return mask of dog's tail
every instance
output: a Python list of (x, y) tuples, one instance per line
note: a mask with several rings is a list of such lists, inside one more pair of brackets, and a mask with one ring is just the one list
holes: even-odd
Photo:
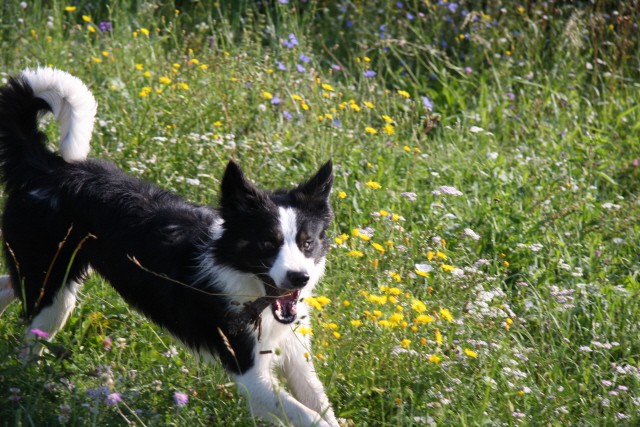
[(89, 144), (97, 108), (97, 104), (92, 94), (81, 80), (63, 71), (51, 68), (37, 68), (24, 70), (19, 77), (9, 79), (8, 84), (0, 89), (0, 174), (9, 188), (19, 186), (29, 181), (35, 170), (44, 172), (60, 161), (46, 148), (46, 137), (38, 128), (38, 119), (41, 112), (51, 111), (58, 121), (61, 138), (59, 148), (60, 156), (67, 162), (76, 162), (86, 159), (90, 148)]

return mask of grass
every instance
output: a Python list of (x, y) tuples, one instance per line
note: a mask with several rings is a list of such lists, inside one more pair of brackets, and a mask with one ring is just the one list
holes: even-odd
[[(228, 158), (237, 159), (251, 178), (267, 188), (292, 185), (331, 157), (336, 165), (334, 242), (319, 296), (314, 316), (312, 357), (338, 415), (359, 426), (454, 425), (637, 425), (640, 421), (639, 271), (640, 94), (637, 9), (605, 1), (577, 8), (548, 2), (507, 3), (482, 9), (474, 2), (312, 2), (221, 2), (213, 6), (120, 0), (104, 6), (89, 2), (5, 2), (0, 27), (0, 68), (5, 78), (28, 66), (51, 65), (74, 73), (89, 85), (100, 104), (91, 155), (112, 160), (133, 174), (176, 191), (196, 202), (215, 204), (220, 177)], [(253, 425), (242, 400), (222, 369), (199, 362), (173, 344), (169, 337), (130, 309), (99, 277), (91, 277), (83, 288), (75, 313), (40, 364), (22, 365), (16, 357), (23, 331), (18, 303), (6, 310), (0, 323), (0, 425), (219, 425)], [(173, 400), (176, 392), (188, 394), (189, 402), (181, 407)], [(107, 405), (110, 393), (121, 393), (121, 403)], [(56, 141), (56, 128), (49, 124), (51, 140)]]

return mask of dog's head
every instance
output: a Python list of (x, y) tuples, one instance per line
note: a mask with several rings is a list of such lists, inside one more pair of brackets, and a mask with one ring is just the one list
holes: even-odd
[(256, 275), (264, 283), (266, 294), (274, 296), (273, 316), (282, 323), (292, 323), (296, 318), (296, 304), (302, 291), (310, 291), (322, 276), (329, 243), (326, 233), (332, 218), (332, 212), (329, 201), (333, 181), (332, 164), (330, 160), (321, 167), (313, 177), (292, 189), (269, 192), (260, 189), (246, 178), (236, 163), (229, 162), (221, 184), (220, 211), (223, 221), (223, 232), (216, 244), (216, 258), (237, 270)]

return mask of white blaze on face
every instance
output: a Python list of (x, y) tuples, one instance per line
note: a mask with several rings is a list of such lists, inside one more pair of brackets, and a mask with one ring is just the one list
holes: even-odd
[(287, 272), (305, 272), (310, 276), (308, 284), (312, 286), (317, 282), (323, 272), (324, 262), (315, 264), (314, 259), (306, 257), (297, 245), (296, 238), (298, 231), (297, 217), (294, 209), (279, 207), (279, 217), (280, 225), (283, 237), (283, 244), (280, 249), (276, 259), (269, 272), (269, 274), (278, 287), (282, 287), (286, 280)]

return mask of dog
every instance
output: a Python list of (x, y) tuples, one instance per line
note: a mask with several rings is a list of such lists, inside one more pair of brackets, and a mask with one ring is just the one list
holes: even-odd
[[(34, 334), (51, 339), (63, 326), (75, 305), (78, 288), (91, 269), (104, 277), (127, 302), (200, 357), (218, 360), (235, 380), (254, 417), (271, 422), (307, 426), (339, 426), (308, 353), (310, 346), (309, 336), (295, 333), (297, 325), (310, 325), (308, 309), (301, 301), (310, 295), (323, 274), (329, 243), (327, 231), (333, 216), (329, 200), (333, 182), (332, 161), (326, 162), (311, 178), (293, 188), (270, 192), (261, 189), (247, 179), (237, 164), (230, 160), (222, 177), (218, 208), (193, 204), (175, 194), (128, 175), (108, 161), (87, 158), (97, 105), (91, 91), (77, 78), (56, 68), (27, 69), (0, 89), (0, 176), (5, 188), (5, 205), (2, 221), (5, 256), (10, 275), (0, 278), (0, 313), (12, 300), (21, 299), (28, 325), (25, 339), (31, 342), (30, 353), (37, 356), (43, 350)], [(47, 137), (38, 128), (39, 119), (51, 111), (59, 123), (60, 135), (59, 154), (47, 148)], [(290, 393), (278, 383), (274, 369), (281, 368)]]

